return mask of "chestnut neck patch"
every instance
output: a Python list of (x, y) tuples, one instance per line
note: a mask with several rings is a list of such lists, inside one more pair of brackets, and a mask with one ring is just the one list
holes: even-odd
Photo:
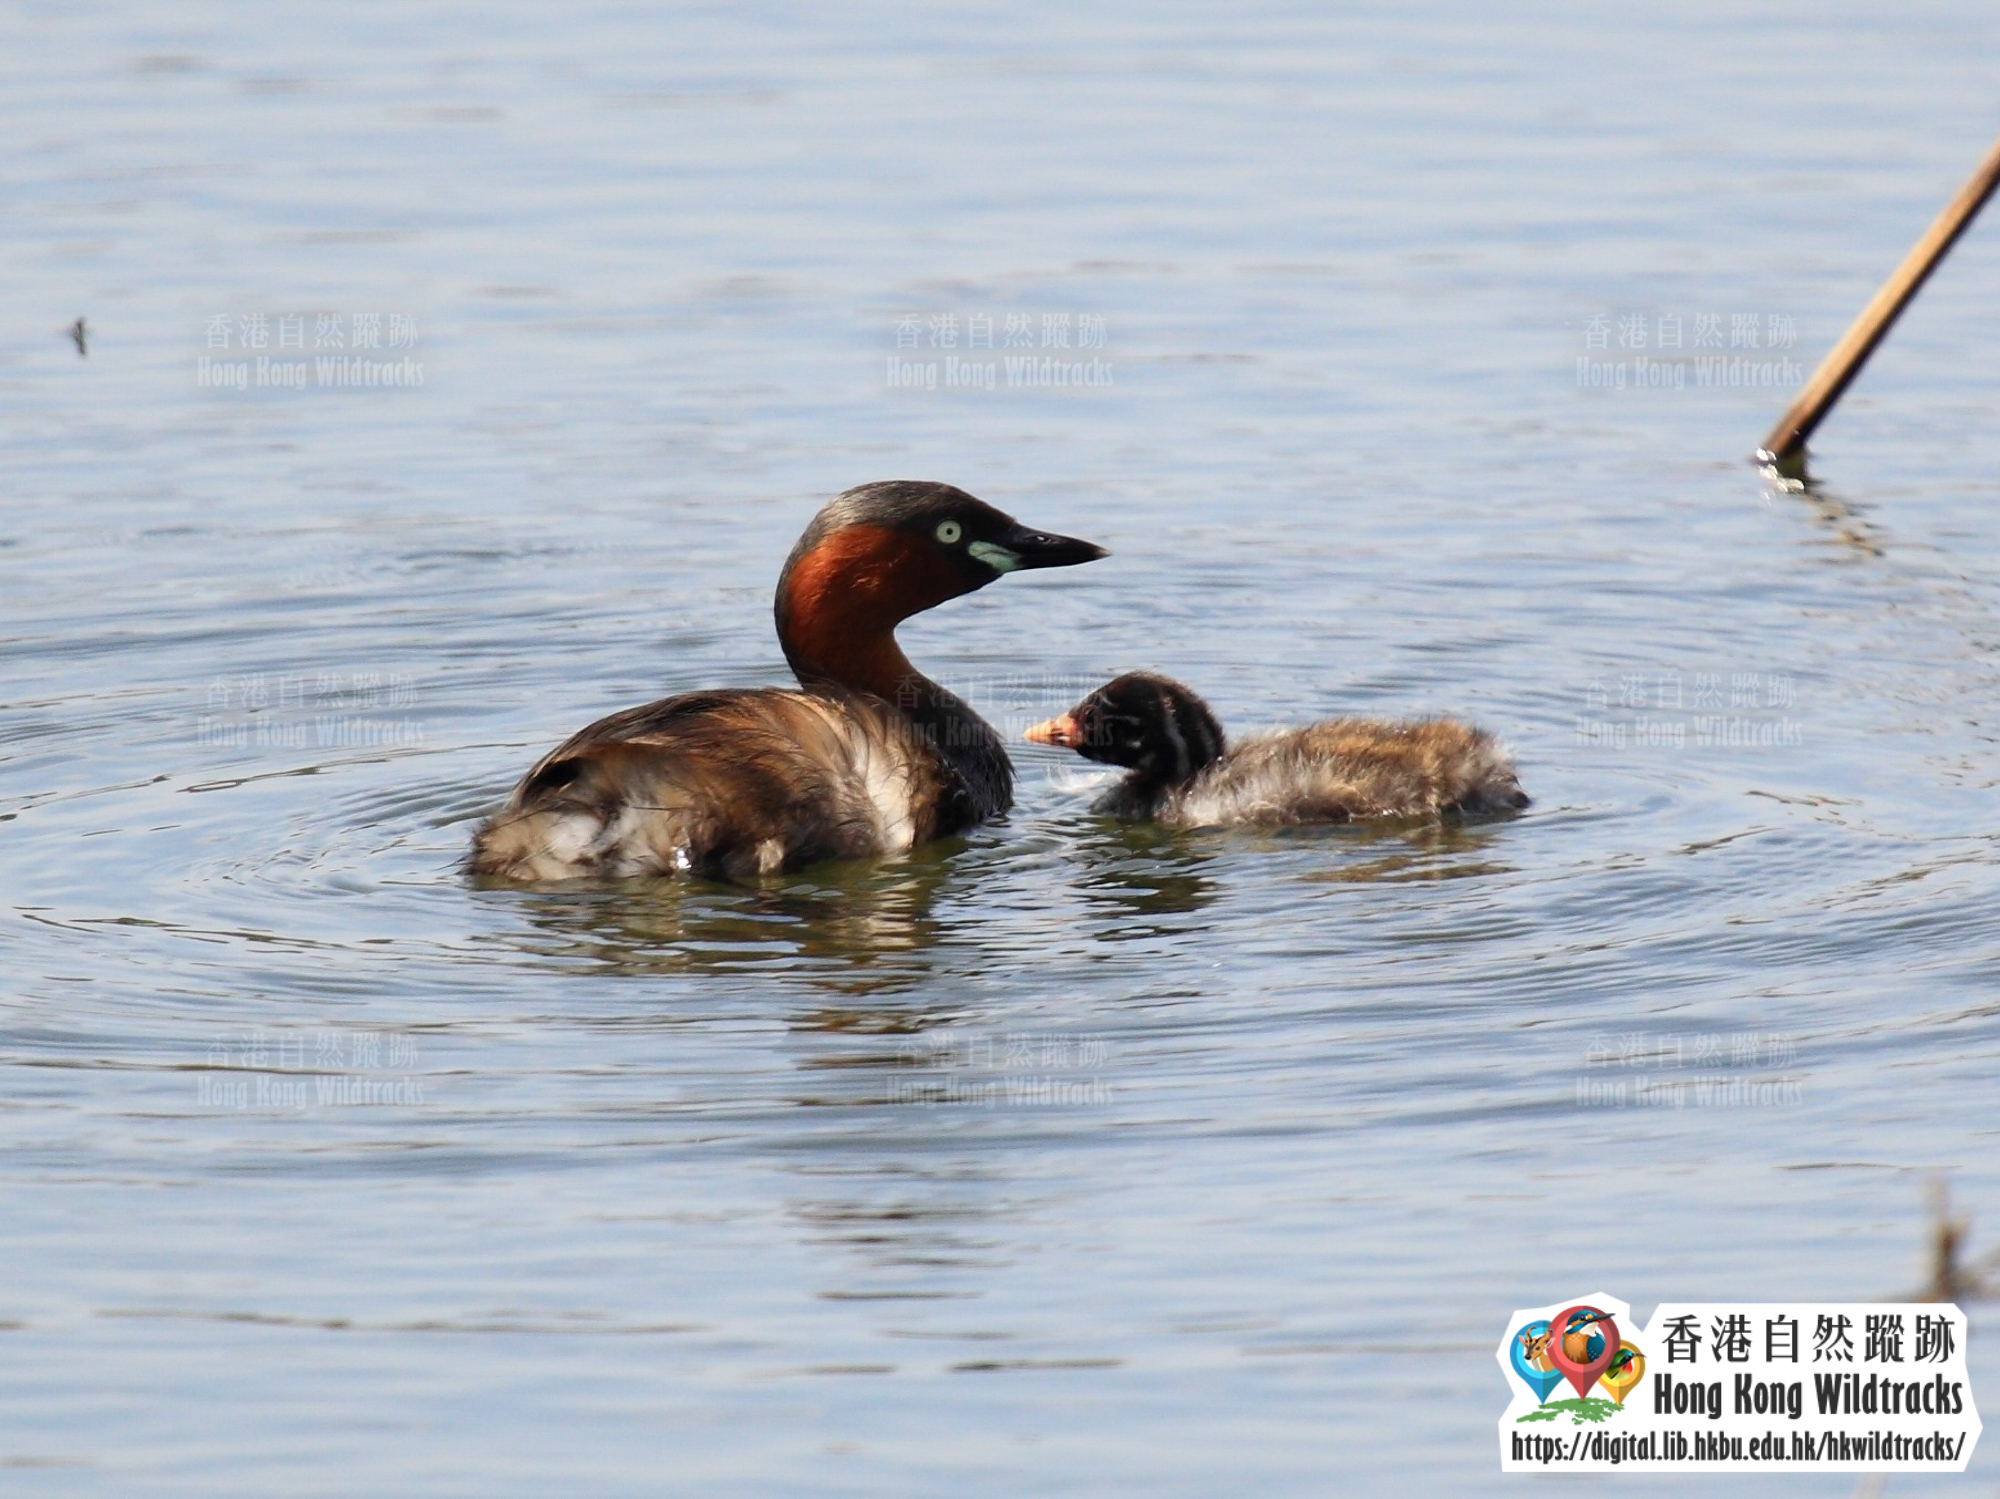
[(788, 661), (803, 681), (826, 680), (895, 700), (898, 689), (916, 673), (894, 639), (894, 629), (903, 619), (970, 590), (964, 574), (926, 538), (893, 528), (857, 525), (836, 532), (791, 567), (781, 585), (777, 629)]

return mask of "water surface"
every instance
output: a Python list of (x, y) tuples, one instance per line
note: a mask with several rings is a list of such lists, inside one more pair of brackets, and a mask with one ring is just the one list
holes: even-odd
[[(491, 8), (192, 18), (178, 6), (21, 7), (6, 29), (0, 729), (5, 941), (0, 1456), (18, 1493), (1303, 1493), (1406, 1480), (1497, 1493), (1495, 1344), (1509, 1309), (1597, 1289), (1633, 1300), (1888, 1297), (1917, 1282), (1925, 1183), (1942, 1174), (1988, 1247), (2000, 1212), (1991, 1080), (2000, 1034), (1993, 555), (2000, 266), (1990, 225), (1971, 233), (1820, 439), (1818, 496), (1767, 494), (1742, 461), (1790, 392), (1696, 383), (1696, 357), (1815, 360), (1984, 149), (2000, 20), (1971, 6), (1682, 7), (1661, 18), (1442, 4), (1355, 10), (850, 12)], [(908, 652), (1012, 735), (1117, 670), (1181, 675), (1238, 730), (1341, 712), (1458, 711), (1506, 735), (1537, 805), (1523, 818), (1460, 829), (1164, 834), (1094, 820), (1083, 766), (1028, 745), (1010, 818), (901, 862), (815, 870), (762, 886), (475, 890), (456, 868), (474, 822), (553, 741), (605, 711), (694, 686), (784, 680), (767, 610), (778, 564), (818, 502), (854, 482), (934, 476), (1115, 553), (1092, 568), (1012, 579), (909, 625)], [(895, 389), (889, 366), (953, 356), (1101, 358), (1108, 385)], [(201, 385), (201, 359), (306, 363), (308, 388)], [(324, 388), (314, 359), (420, 363), (420, 387)]]

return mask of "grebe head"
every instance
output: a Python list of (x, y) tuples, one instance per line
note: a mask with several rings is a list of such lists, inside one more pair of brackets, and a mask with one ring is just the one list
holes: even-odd
[(894, 643), (893, 628), (907, 617), (983, 587), (1009, 572), (1075, 565), (1107, 555), (1092, 543), (1033, 529), (951, 485), (925, 481), (889, 481), (854, 488), (829, 501), (799, 538), (780, 576), (775, 602), (777, 629), (789, 663), (803, 680), (832, 680), (880, 692), (910, 670)]
[(1068, 747), (1094, 761), (1129, 768), (1143, 779), (1176, 785), (1189, 779), (1224, 754), (1226, 739), (1219, 723), (1200, 697), (1175, 680), (1151, 673), (1129, 673), (1094, 690), (1067, 713), (1027, 729), (1025, 737), (1032, 742)]

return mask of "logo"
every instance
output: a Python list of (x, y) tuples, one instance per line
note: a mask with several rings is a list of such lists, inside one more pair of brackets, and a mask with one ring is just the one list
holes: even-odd
[[(1621, 1336), (1616, 1316), (1627, 1314), (1624, 1305), (1601, 1297), (1564, 1308), (1551, 1317), (1537, 1317), (1523, 1322), (1510, 1337), (1507, 1353), (1512, 1369), (1532, 1391), (1539, 1406), (1522, 1420), (1553, 1420), (1563, 1411), (1572, 1412), (1579, 1421), (1601, 1422), (1613, 1416), (1645, 1375), (1646, 1361), (1641, 1348)], [(1577, 1398), (1550, 1404), (1549, 1395), (1566, 1380)], [(1601, 1388), (1607, 1398), (1592, 1397), (1592, 1388)]]
[(1498, 1426), (1503, 1471), (1594, 1470), (1963, 1471), (1981, 1429), (1965, 1361), (1966, 1319), (1956, 1306), (1923, 1304), (1662, 1304), (1642, 1330), (1623, 1301), (1601, 1294), (1513, 1313), (1496, 1354), (1514, 1395)]

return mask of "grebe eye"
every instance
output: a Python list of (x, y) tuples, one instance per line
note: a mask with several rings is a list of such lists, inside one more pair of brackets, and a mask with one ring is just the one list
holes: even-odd
[(934, 532), (938, 541), (946, 545), (956, 544), (964, 533), (960, 523), (954, 520), (947, 520), (940, 523)]

